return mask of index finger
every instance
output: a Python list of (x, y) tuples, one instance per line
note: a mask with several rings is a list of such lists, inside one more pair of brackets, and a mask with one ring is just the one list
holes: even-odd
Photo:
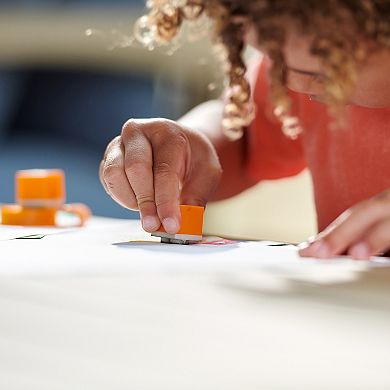
[(125, 172), (129, 182), (134, 192), (140, 213), (143, 229), (149, 232), (155, 232), (160, 226), (160, 221), (157, 214), (154, 195), (153, 170), (153, 156), (151, 144), (139, 128), (137, 123), (128, 122), (125, 127), (122, 136), (125, 152)]
[(338, 218), (322, 233), (320, 233), (315, 245), (310, 246), (300, 253), (306, 256), (312, 256), (316, 257), (327, 258), (344, 253), (350, 246), (354, 244), (375, 224), (386, 217), (390, 217), (390, 208), (386, 206), (386, 200), (378, 199), (370, 199), (346, 211)]
[[(154, 179), (155, 199), (158, 215), (166, 231), (171, 234), (176, 234), (180, 228), (181, 223), (180, 204), (180, 197), (182, 186), (182, 181), (186, 174), (189, 155), (189, 142), (184, 134), (171, 130), (158, 132), (158, 128), (151, 138), (153, 147), (153, 163)], [(164, 124), (164, 126), (169, 126), (169, 124)]]

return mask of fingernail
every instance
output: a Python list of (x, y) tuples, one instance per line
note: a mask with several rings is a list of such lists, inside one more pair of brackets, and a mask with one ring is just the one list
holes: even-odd
[(308, 241), (299, 245), (299, 252), (300, 256), (307, 257), (314, 256), (314, 255), (318, 249), (321, 243), (320, 241), (316, 241), (312, 242)]
[(142, 221), (143, 229), (148, 232), (153, 232), (157, 230), (160, 226), (161, 225), (160, 220), (156, 217), (152, 216), (148, 216), (142, 219)]
[(360, 243), (355, 245), (349, 251), (350, 256), (357, 260), (369, 260), (370, 256), (370, 254), (368, 246), (364, 243)]
[(323, 242), (318, 242), (320, 243), (317, 249), (314, 253), (314, 257), (321, 259), (326, 259), (331, 257), (331, 252), (329, 247), (326, 243), (322, 241)]
[(163, 220), (163, 225), (166, 232), (170, 234), (176, 234), (180, 228), (178, 223), (175, 219), (171, 218), (167, 218)]

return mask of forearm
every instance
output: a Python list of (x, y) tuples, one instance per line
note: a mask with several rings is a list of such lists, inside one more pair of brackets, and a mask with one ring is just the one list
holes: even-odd
[(225, 199), (234, 196), (257, 183), (246, 177), (244, 168), (246, 148), (244, 138), (233, 142), (228, 139), (223, 133), (221, 127), (223, 108), (223, 101), (213, 100), (202, 104), (192, 110), (179, 120), (179, 123), (187, 127), (201, 132), (208, 137), (216, 149), (223, 170), (222, 179), (212, 199), (212, 201)]

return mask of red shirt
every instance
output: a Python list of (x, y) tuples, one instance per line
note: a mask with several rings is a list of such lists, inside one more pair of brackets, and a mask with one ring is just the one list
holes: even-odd
[(305, 168), (309, 168), (312, 176), (319, 231), (322, 230), (344, 211), (354, 205), (381, 192), (390, 187), (390, 108), (373, 109), (350, 105), (346, 109), (346, 128), (330, 129), (329, 124), (333, 121), (328, 114), (327, 106), (311, 100), (305, 94), (291, 93), (293, 104), (293, 115), (298, 117), (304, 130), (297, 140), (291, 140), (282, 133), (280, 123), (272, 117), (268, 96), (269, 84), (266, 61), (261, 60), (256, 69), (257, 74), (254, 91), (254, 99), (258, 108), (256, 118), (247, 134), (248, 148), (247, 173), (253, 180), (274, 179), (296, 175)]

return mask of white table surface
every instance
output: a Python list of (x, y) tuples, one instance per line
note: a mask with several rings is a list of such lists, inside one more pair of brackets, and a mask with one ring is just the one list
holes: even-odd
[[(390, 389), (388, 369), (390, 358), (390, 269), (375, 267), (369, 270), (364, 266), (330, 266), (335, 272), (334, 282), (319, 283), (296, 272), (295, 267), (263, 268), (264, 258), (245, 258), (248, 248), (234, 249), (235, 256), (226, 248), (182, 248), (129, 245), (124, 244), (128, 235), (141, 234), (137, 223), (99, 219), (95, 219), (87, 230), (50, 236), (41, 240), (0, 242), (0, 389), (158, 389), (177, 390), (192, 389)], [(281, 257), (288, 256), (286, 248), (274, 248)], [(337, 272), (352, 277), (338, 279)], [(321, 271), (328, 272), (327, 267), (320, 263)]]

